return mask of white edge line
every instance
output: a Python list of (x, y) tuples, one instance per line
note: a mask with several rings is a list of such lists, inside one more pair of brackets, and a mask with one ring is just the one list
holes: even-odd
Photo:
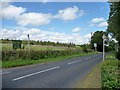
[(60, 66), (56, 66), (56, 67), (51, 68), (41, 71), (33, 73), (23, 76), (13, 79), (11, 80), (14, 81), (19, 80), (24, 78), (32, 76), (38, 74), (48, 71), (55, 69), (60, 68)]

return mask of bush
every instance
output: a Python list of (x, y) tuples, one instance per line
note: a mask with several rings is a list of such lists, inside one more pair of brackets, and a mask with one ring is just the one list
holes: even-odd
[(17, 51), (3, 51), (2, 54), (2, 61), (16, 60), (19, 59), (29, 59), (36, 60), (44, 58), (48, 58), (52, 57), (63, 56), (68, 55), (77, 54), (81, 52), (79, 49), (75, 49), (71, 50), (72, 49), (68, 50), (48, 50), (40, 51), (34, 50), (30, 51), (30, 55), (28, 55), (28, 51), (21, 50)]
[(88, 53), (87, 46), (85, 44), (83, 47), (83, 51), (86, 53)]
[(107, 89), (113, 89), (120, 88), (120, 80), (118, 70), (118, 61), (120, 63), (118, 60), (105, 60), (102, 66), (101, 74), (102, 82), (102, 88)]
[(120, 47), (117, 53), (116, 51), (116, 57), (119, 61), (120, 59)]

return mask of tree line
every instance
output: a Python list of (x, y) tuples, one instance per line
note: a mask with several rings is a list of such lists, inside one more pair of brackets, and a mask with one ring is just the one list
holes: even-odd
[[(57, 46), (61, 46), (70, 47), (74, 47), (77, 46), (73, 43), (72, 42), (68, 43), (55, 42), (47, 41), (41, 41), (37, 40), (39, 41), (31, 40), (29, 41), (30, 45), (46, 45)], [(2, 43), (7, 43), (15, 41), (15, 40), (5, 39), (1, 39)], [(24, 44), (28, 44), (28, 41), (26, 40), (20, 40), (22, 43), (22, 44), (26, 45)], [(16, 40), (16, 41), (17, 41), (18, 40)]]

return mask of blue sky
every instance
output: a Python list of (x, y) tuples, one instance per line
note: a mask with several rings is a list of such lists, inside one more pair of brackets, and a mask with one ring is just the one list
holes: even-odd
[[(0, 31), (2, 33), (2, 37), (0, 38), (22, 39), (27, 39), (26, 35), (30, 33), (31, 39), (36, 40), (52, 41), (57, 42), (55, 41), (64, 42), (72, 42), (77, 44), (81, 44), (86, 43), (89, 41), (90, 37), (90, 33), (98, 30), (102, 30), (104, 31), (107, 27), (107, 21), (109, 14), (109, 4), (106, 2), (60, 2), (49, 2), (45, 3), (35, 2), (14, 2), (10, 3), (4, 3), (2, 9), (2, 24), (3, 26), (1, 30)], [(10, 36), (7, 36), (6, 33), (10, 34)]]

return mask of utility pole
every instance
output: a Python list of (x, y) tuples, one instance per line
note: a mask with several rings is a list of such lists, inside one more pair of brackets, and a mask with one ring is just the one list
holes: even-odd
[(28, 59), (30, 56), (30, 38), (28, 33), (27, 37), (28, 35)]

